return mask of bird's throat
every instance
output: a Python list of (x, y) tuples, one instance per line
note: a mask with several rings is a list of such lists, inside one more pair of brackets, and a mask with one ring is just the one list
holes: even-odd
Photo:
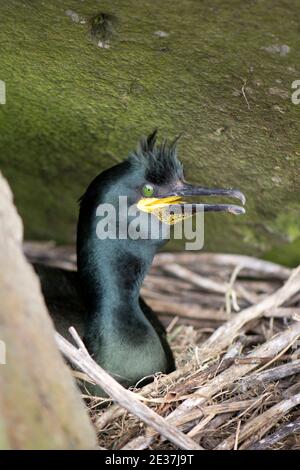
[(107, 335), (111, 336), (112, 332), (109, 330), (114, 330), (114, 336), (120, 328), (123, 337), (129, 329), (125, 326), (135, 321), (144, 322), (144, 316), (139, 303), (139, 296), (142, 283), (152, 263), (155, 252), (154, 248), (145, 250), (136, 247), (132, 250), (121, 240), (98, 240), (87, 244), (81, 250), (79, 258), (78, 268), (82, 287), (82, 291), (87, 309), (87, 318), (85, 335), (89, 344), (93, 344), (96, 336), (105, 329)]

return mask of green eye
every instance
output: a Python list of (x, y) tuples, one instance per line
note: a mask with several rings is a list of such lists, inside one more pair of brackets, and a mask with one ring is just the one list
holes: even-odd
[(143, 195), (146, 197), (151, 197), (153, 195), (154, 191), (154, 190), (153, 186), (149, 184), (145, 184), (142, 189)]

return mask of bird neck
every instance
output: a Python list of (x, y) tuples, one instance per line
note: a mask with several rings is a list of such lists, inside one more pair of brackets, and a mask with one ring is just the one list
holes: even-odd
[(78, 258), (78, 269), (82, 292), (88, 312), (88, 322), (97, 323), (107, 322), (109, 318), (120, 316), (139, 316), (143, 315), (139, 305), (139, 294), (142, 283), (151, 265), (157, 249), (156, 245), (149, 244), (145, 241), (119, 240), (99, 240), (95, 235), (95, 231), (91, 230), (90, 234), (78, 233), (78, 244), (77, 248)]
[(101, 310), (105, 304), (116, 306), (125, 304), (131, 307), (137, 307), (139, 300), (139, 295), (142, 284), (145, 277), (150, 268), (155, 254), (155, 250), (147, 250), (146, 252), (137, 248), (134, 250), (122, 243), (108, 243), (106, 248), (101, 249), (100, 259), (97, 259), (97, 277), (103, 287), (100, 294), (99, 290), (96, 296), (98, 306)]
[(159, 322), (155, 319), (151, 310), (139, 297), (141, 285), (151, 265), (156, 252), (165, 241), (153, 240), (109, 239), (99, 240), (96, 233), (95, 203), (91, 204), (89, 199), (85, 199), (81, 207), (78, 225), (77, 240), (77, 248), (78, 270), (81, 292), (84, 298), (87, 315), (85, 323), (84, 341), (92, 357), (121, 382), (125, 386), (135, 385), (141, 378), (152, 375), (158, 371), (166, 372), (175, 368), (172, 354), (166, 342), (161, 336), (163, 330)]
[(124, 248), (124, 243), (112, 243), (119, 240), (111, 240), (93, 241), (89, 240), (85, 246), (80, 250), (79, 263), (79, 273), (87, 311), (84, 334), (86, 346), (95, 359), (103, 355), (103, 348), (109, 347), (113, 344), (117, 345), (122, 343), (131, 344), (135, 336), (144, 337), (150, 337), (156, 334), (144, 314), (139, 302), (139, 294), (142, 283), (151, 265), (155, 253), (154, 249), (145, 251), (136, 249), (134, 253), (128, 246)]

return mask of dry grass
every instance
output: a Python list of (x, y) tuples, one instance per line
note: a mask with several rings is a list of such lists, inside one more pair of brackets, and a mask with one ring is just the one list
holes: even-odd
[[(176, 357), (177, 370), (168, 376), (157, 375), (152, 383), (142, 388), (133, 390), (134, 398), (164, 419), (168, 428), (180, 431), (187, 436), (187, 445), (192, 441), (198, 446), (207, 449), (300, 449), (300, 443), (300, 315), (300, 272), (251, 258), (233, 255), (191, 254), (159, 254), (143, 287), (143, 295), (147, 301), (159, 314), (167, 329), (169, 340)], [(98, 433), (99, 446), (110, 449), (173, 449), (177, 447), (159, 433), (136, 411), (134, 406), (125, 408), (111, 401), (85, 396), (92, 419)], [(81, 372), (74, 372), (78, 380), (87, 377)], [(64, 262), (74, 262), (67, 258)]]
[[(213, 291), (196, 283), (194, 278), (180, 276), (180, 280), (186, 282), (185, 290), (176, 288), (176, 299), (170, 295), (172, 287), (179, 279), (170, 275), (168, 256), (165, 262), (159, 257), (150, 275), (144, 285), (144, 297), (154, 307), (161, 303), (164, 310), (161, 315), (167, 326), (169, 340), (175, 355), (178, 368), (174, 378), (156, 377), (154, 383), (135, 392), (147, 398), (147, 405), (166, 418), (185, 400), (198, 390), (208, 389), (209, 384), (224, 371), (250, 361), (248, 355), (252, 353), (251, 370), (245, 375), (233, 379), (210, 395), (203, 405), (196, 406), (192, 415), (183, 417), (176, 425), (206, 449), (224, 448), (228, 449), (251, 448), (254, 444), (278, 431), (288, 423), (296, 421), (300, 413), (299, 402), (292, 399), (298, 396), (297, 390), (289, 396), (288, 389), (297, 385), (300, 374), (300, 361), (293, 370), (290, 366), (296, 361), (298, 332), (293, 338), (292, 342), (264, 360), (259, 356), (255, 357), (255, 350), (275, 336), (289, 330), (289, 326), (295, 323), (300, 304), (294, 293), (285, 303), (281, 309), (273, 307), (273, 314), (279, 317), (269, 316), (269, 310), (243, 325), (223, 350), (203, 363), (201, 359), (201, 348), (218, 328), (242, 314), (236, 312), (226, 313), (226, 288), (230, 288), (230, 279), (235, 268), (232, 263), (222, 265), (214, 263), (214, 256), (206, 255), (206, 263), (197, 263), (197, 257), (174, 255), (177, 265), (183, 265), (185, 272), (189, 270), (212, 281)], [(168, 443), (163, 441), (159, 436), (146, 440), (149, 430), (137, 419), (112, 404), (107, 409), (94, 410), (91, 403), (91, 413), (98, 432), (100, 444), (107, 448), (139, 448), (166, 449), (173, 447)], [(247, 269), (241, 269), (232, 288), (237, 292), (237, 302), (240, 309), (249, 309), (251, 296), (258, 303), (278, 290), (290, 273), (284, 267), (282, 272), (272, 273), (256, 269), (251, 270), (249, 264)], [(292, 427), (285, 430), (287, 434), (277, 440), (260, 444), (260, 448), (295, 448), (300, 445), (299, 425), (294, 431)], [(191, 298), (202, 315), (198, 318), (197, 311), (187, 319), (184, 312), (191, 311)], [(274, 372), (259, 380), (255, 374), (262, 369)], [(286, 371), (280, 372), (283, 377), (277, 378), (276, 371), (281, 366), (286, 366)], [(175, 302), (178, 310), (174, 313), (172, 309)], [(156, 277), (160, 283), (152, 282)], [(296, 290), (300, 291), (300, 282)], [(157, 302), (151, 302), (152, 297)], [(171, 306), (168, 310), (168, 301)]]

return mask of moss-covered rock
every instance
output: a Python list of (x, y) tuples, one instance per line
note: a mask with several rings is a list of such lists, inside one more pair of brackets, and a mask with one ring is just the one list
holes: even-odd
[(247, 194), (247, 215), (239, 218), (220, 214), (206, 216), (206, 249), (275, 256), (283, 255), (282, 261), (294, 264), (300, 261), (299, 238), (300, 107), (291, 102), (292, 82), (300, 77), (299, 2), (281, 0), (260, 2), (240, 0), (225, 1), (169, 0), (137, 1), (54, 0), (50, 2), (14, 0), (1, 3), (0, 32), (1, 53), (0, 78), (7, 83), (7, 105), (0, 105), (0, 164), (14, 191), (18, 208), (25, 221), (26, 238), (54, 239), (60, 242), (71, 242), (74, 238), (77, 213), (76, 201), (89, 181), (96, 173), (122, 159), (135, 144), (140, 135), (158, 127), (163, 135), (184, 134), (180, 148), (187, 175), (192, 181), (207, 185), (236, 186)]

